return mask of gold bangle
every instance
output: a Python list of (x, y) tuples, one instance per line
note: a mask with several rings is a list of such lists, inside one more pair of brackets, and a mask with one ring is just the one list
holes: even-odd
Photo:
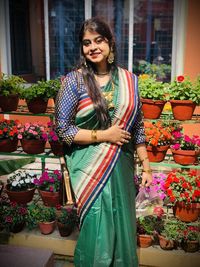
[(91, 133), (91, 137), (92, 141), (96, 142), (97, 140), (97, 130), (92, 130)]
[(148, 169), (147, 170), (143, 169), (142, 172), (145, 172), (151, 174), (152, 172), (152, 170)]
[(147, 159), (148, 159), (148, 156), (147, 156), (143, 159), (139, 161), (142, 163)]

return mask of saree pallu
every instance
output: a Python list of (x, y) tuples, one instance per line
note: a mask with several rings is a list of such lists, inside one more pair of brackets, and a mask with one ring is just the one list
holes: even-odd
[[(66, 156), (67, 164), (72, 185), (76, 198), (81, 224), (81, 229), (77, 243), (74, 258), (75, 266), (84, 267), (109, 267), (107, 266), (125, 267), (138, 266), (136, 251), (135, 203), (135, 190), (133, 180), (133, 143), (125, 144), (121, 147), (117, 145), (107, 142), (103, 143), (98, 143), (85, 146), (79, 145), (73, 145), (70, 151)], [(138, 104), (137, 82), (135, 76), (125, 70), (118, 68), (118, 79), (114, 80), (115, 86), (114, 101), (115, 109), (111, 116), (112, 120), (112, 124), (121, 125), (128, 131), (131, 131), (136, 116)], [(85, 92), (80, 99), (76, 117), (76, 125), (81, 128), (86, 129), (98, 129), (98, 125), (92, 102)], [(109, 91), (109, 87), (104, 89)]]

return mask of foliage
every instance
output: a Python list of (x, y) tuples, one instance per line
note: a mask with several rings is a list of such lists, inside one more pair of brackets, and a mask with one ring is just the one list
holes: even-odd
[(200, 224), (198, 223), (191, 223), (187, 225), (185, 225), (187, 226), (183, 229), (182, 234), (183, 241), (199, 241), (200, 243)]
[(48, 140), (51, 141), (59, 141), (61, 142), (61, 140), (60, 140), (58, 134), (57, 136), (55, 124), (51, 123), (53, 122), (49, 122), (47, 123), (48, 129)]
[(155, 231), (159, 232), (163, 229), (162, 220), (159, 216), (152, 215), (148, 215), (146, 216), (141, 216), (137, 218), (137, 233), (139, 234), (143, 234), (152, 235)]
[(54, 79), (56, 80), (43, 81), (39, 81), (28, 88), (25, 88), (22, 92), (22, 98), (26, 99), (26, 101), (30, 101), (36, 98), (41, 98), (46, 101), (48, 101), (49, 98), (55, 98), (60, 87), (60, 79)]
[(17, 204), (16, 202), (12, 202), (8, 201), (8, 199), (4, 198), (6, 199), (1, 198), (0, 201), (0, 217), (1, 225), (8, 231), (12, 230), (13, 227), (17, 224), (24, 223), (26, 218), (27, 210), (26, 206), (24, 205)]
[(140, 60), (139, 63), (138, 69), (139, 73), (143, 73), (151, 75), (155, 75), (156, 78), (162, 80), (166, 80), (170, 77), (171, 71), (171, 65), (167, 64), (152, 64), (144, 60)]
[(146, 138), (146, 143), (147, 145), (156, 146), (167, 145), (172, 143), (173, 137), (172, 132), (179, 128), (179, 124), (175, 123), (170, 123), (162, 121), (151, 122), (149, 121), (144, 121), (145, 132)]
[(199, 104), (200, 102), (200, 86), (196, 88), (193, 84), (188, 77), (181, 76), (177, 76), (177, 77), (173, 82), (166, 84), (166, 86), (168, 93), (167, 100), (190, 100), (197, 104)]
[(32, 203), (28, 205), (27, 210), (27, 214), (26, 218), (27, 226), (29, 229), (33, 229), (33, 228), (37, 227), (38, 223), (41, 222), (51, 222), (55, 220), (56, 218), (56, 209), (53, 207), (48, 207), (38, 203)]
[(182, 232), (185, 228), (185, 223), (182, 222), (182, 221), (175, 219), (172, 218), (164, 220), (164, 228), (162, 232), (161, 231), (161, 235), (165, 237), (165, 238), (169, 240), (178, 241), (180, 242), (182, 239)]
[(34, 183), (40, 190), (52, 192), (58, 192), (60, 188), (61, 184), (62, 175), (60, 171), (59, 170), (55, 170), (50, 172), (48, 172), (48, 169), (46, 169), (39, 178), (35, 178), (34, 181)]
[(191, 137), (187, 136), (189, 135), (185, 135), (179, 130), (177, 131), (175, 131), (172, 133), (174, 138), (173, 145), (171, 147), (172, 149), (177, 150), (181, 149), (182, 150), (200, 150), (200, 137), (196, 135), (194, 135)]
[(165, 186), (166, 194), (170, 202), (174, 204), (178, 201), (183, 201), (187, 204), (189, 205), (190, 203), (199, 202), (200, 200), (200, 175), (198, 175), (196, 170), (174, 170), (168, 174), (167, 178), (165, 182)]
[(163, 83), (156, 80), (155, 77), (147, 75), (148, 74), (144, 74), (139, 76), (138, 87), (139, 87), (140, 95), (143, 98), (155, 100), (165, 100), (165, 91)]
[(74, 208), (66, 207), (62, 207), (59, 205), (57, 205), (57, 220), (61, 223), (67, 225), (74, 225), (74, 226), (78, 225), (78, 219), (77, 210)]
[(19, 121), (17, 120), (10, 120), (4, 119), (0, 121), (0, 139), (8, 139), (12, 140), (17, 138), (18, 130), (17, 126), (18, 128)]
[(9, 175), (7, 181), (8, 189), (12, 191), (24, 191), (35, 187), (34, 182), (33, 182), (36, 176), (35, 174), (27, 171), (21, 170), (19, 170)]
[(12, 75), (1, 74), (3, 75), (0, 78), (0, 95), (9, 96), (10, 94), (14, 94), (21, 95), (22, 89), (24, 88), (23, 84), (26, 81), (18, 76)]
[(32, 139), (47, 140), (47, 135), (45, 129), (46, 129), (44, 125), (42, 123), (38, 122), (33, 122), (35, 123), (25, 123), (24, 125), (20, 124), (18, 126), (18, 139)]

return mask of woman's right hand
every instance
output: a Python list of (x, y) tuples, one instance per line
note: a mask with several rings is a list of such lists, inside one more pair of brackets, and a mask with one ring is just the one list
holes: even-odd
[(105, 130), (105, 132), (107, 141), (121, 146), (125, 143), (128, 143), (131, 138), (131, 134), (127, 131), (123, 129), (123, 126), (119, 126), (115, 125)]

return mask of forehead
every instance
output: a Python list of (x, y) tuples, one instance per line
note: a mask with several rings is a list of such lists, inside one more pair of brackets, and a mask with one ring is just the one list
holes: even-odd
[(93, 40), (98, 37), (101, 36), (100, 34), (96, 32), (97, 31), (92, 32), (88, 30), (87, 29), (83, 36), (83, 40), (86, 39)]

